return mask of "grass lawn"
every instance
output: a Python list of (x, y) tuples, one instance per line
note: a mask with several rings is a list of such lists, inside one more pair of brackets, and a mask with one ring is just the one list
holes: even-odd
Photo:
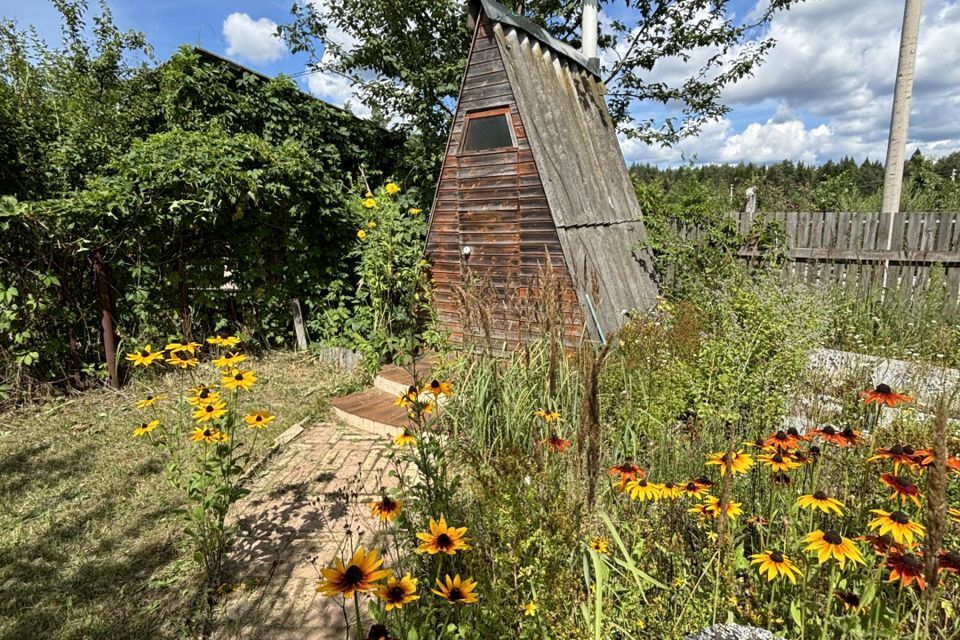
[[(143, 420), (143, 412), (133, 406), (136, 399), (159, 392), (167, 396), (159, 418), (174, 420), (177, 392), (183, 385), (177, 373), (158, 377), (141, 374), (123, 391), (102, 390), (25, 406), (0, 416), (0, 574), (0, 640), (19, 640), (61, 638), (168, 638), (192, 635), (191, 623), (198, 611), (197, 572), (181, 539), (182, 524), (177, 513), (178, 497), (165, 478), (161, 450), (151, 447), (146, 438), (132, 438), (131, 430)], [(259, 406), (277, 415), (275, 425), (256, 447), (262, 455), (275, 437), (300, 420), (322, 417), (343, 375), (307, 355), (275, 353), (250, 363), (260, 380), (251, 393)], [(198, 372), (196, 381), (213, 380), (213, 371)]]

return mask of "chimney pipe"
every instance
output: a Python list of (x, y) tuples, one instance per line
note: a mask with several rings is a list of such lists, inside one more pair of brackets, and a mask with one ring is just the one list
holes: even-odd
[(582, 52), (585, 57), (592, 61), (597, 59), (598, 19), (598, 0), (582, 0)]

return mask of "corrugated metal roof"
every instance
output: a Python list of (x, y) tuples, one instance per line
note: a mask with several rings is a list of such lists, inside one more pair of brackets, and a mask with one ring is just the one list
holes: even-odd
[(513, 12), (495, 0), (471, 0), (474, 4), (478, 3), (489, 18), (499, 23), (512, 26), (525, 32), (548, 47), (572, 60), (595, 76), (600, 77), (599, 60), (590, 60), (575, 48), (555, 38), (539, 25), (527, 18)]
[(625, 322), (624, 310), (646, 310), (655, 305), (659, 290), (637, 199), (604, 98), (605, 89), (599, 79), (558, 49), (511, 22), (499, 22), (493, 28), (540, 177), (582, 306), (597, 317), (594, 335), (608, 335)]

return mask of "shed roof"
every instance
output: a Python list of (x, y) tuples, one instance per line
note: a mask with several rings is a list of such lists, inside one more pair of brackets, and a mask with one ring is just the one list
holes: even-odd
[[(580, 301), (592, 322), (594, 336), (605, 337), (625, 322), (624, 312), (635, 309), (646, 310), (655, 306), (659, 289), (638, 202), (604, 98), (605, 88), (595, 73), (579, 59), (520, 24), (515, 18), (497, 19), (499, 13), (487, 15), (495, 21), (494, 32), (547, 199)], [(488, 5), (501, 6), (492, 0), (482, 0), (485, 12)]]

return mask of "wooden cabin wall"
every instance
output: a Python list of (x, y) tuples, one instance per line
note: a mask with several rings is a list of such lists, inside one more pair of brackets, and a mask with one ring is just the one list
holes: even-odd
[[(434, 305), (440, 321), (455, 342), (463, 342), (468, 336), (483, 337), (463, 316), (460, 288), (466, 287), (480, 295), (492, 321), (491, 339), (509, 349), (516, 348), (531, 331), (529, 300), (543, 293), (536, 288), (551, 264), (551, 276), (563, 318), (565, 343), (575, 347), (584, 332), (584, 319), (517, 106), (489, 19), (482, 16), (475, 36), (444, 162), (433, 211), (425, 251), (434, 283)], [(467, 113), (499, 107), (509, 107), (517, 142), (517, 148), (459, 154)], [(463, 257), (462, 247), (471, 246), (471, 255)]]

